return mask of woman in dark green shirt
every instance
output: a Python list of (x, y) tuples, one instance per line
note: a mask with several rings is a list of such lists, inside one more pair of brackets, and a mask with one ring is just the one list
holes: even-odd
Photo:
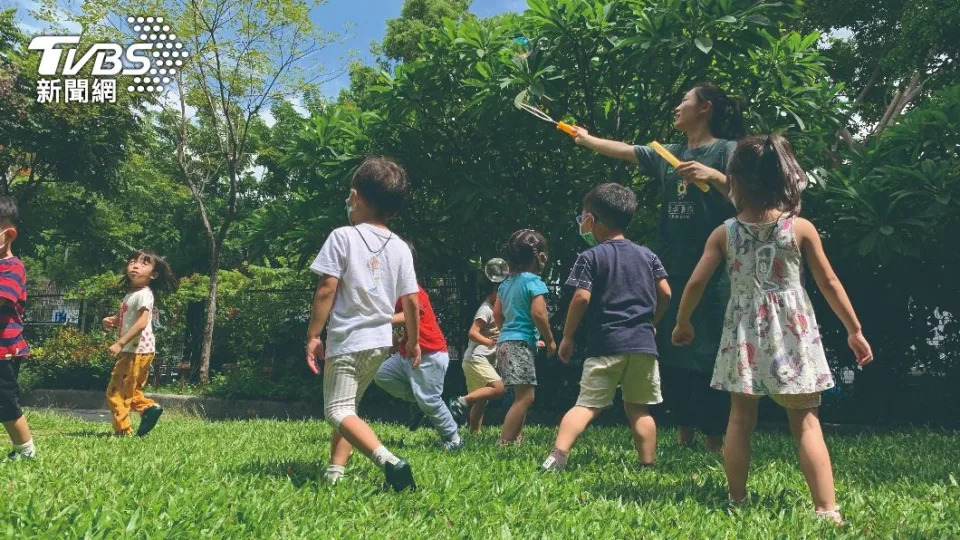
[[(674, 127), (687, 136), (687, 143), (663, 145), (682, 161), (676, 170), (649, 147), (598, 138), (579, 127), (576, 142), (603, 155), (638, 163), (644, 172), (662, 185), (661, 212), (656, 250), (666, 269), (671, 290), (679, 297), (700, 257), (709, 234), (726, 219), (734, 215), (734, 209), (727, 197), (726, 165), (736, 146), (736, 140), (744, 135), (740, 106), (715, 85), (699, 84), (688, 91), (674, 111)], [(707, 436), (706, 448), (716, 451), (720, 449), (726, 426), (729, 403), (726, 393), (711, 389), (709, 385), (721, 334), (724, 314), (729, 293), (729, 283), (725, 273), (716, 273), (704, 294), (704, 302), (694, 315), (694, 325), (698, 328), (697, 345), (691, 348), (675, 347), (670, 343), (670, 335), (676, 318), (678, 302), (674, 301), (658, 327), (657, 340), (666, 405), (675, 415), (680, 428), (679, 440), (682, 447), (693, 444), (695, 427)], [(706, 193), (695, 186), (694, 182), (710, 186)]]

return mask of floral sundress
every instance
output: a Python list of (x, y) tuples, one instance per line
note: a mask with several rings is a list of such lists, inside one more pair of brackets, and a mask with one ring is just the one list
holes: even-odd
[(727, 236), (727, 268), (731, 285), (731, 295), (726, 311), (722, 335), (711, 384), (713, 388), (725, 391), (758, 395), (815, 393), (834, 387), (834, 381), (827, 361), (810, 299), (802, 285), (803, 261), (794, 230), (795, 217), (787, 215), (771, 223), (756, 224), (739, 222), (735, 217), (725, 221)]

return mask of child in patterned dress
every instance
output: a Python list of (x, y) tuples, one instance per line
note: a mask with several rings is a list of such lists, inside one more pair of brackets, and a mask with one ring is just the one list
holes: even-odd
[(797, 162), (789, 142), (779, 135), (748, 137), (739, 143), (728, 168), (731, 195), (739, 214), (716, 229), (709, 238), (702, 257), (684, 291), (671, 341), (680, 346), (692, 343), (695, 333), (690, 319), (712, 274), (725, 261), (732, 288), (711, 386), (731, 393), (731, 409), (723, 453), (731, 505), (747, 502), (746, 484), (750, 457), (750, 439), (756, 424), (759, 397), (767, 395), (786, 409), (790, 428), (798, 446), (800, 463), (818, 515), (842, 523), (836, 502), (830, 457), (823, 438), (818, 413), (821, 392), (835, 385), (825, 355), (810, 299), (802, 285), (803, 259), (807, 260), (817, 284), (848, 332), (848, 343), (861, 367), (873, 361), (872, 352), (849, 300), (824, 253), (819, 234), (811, 222), (798, 217), (801, 193), (807, 177)]

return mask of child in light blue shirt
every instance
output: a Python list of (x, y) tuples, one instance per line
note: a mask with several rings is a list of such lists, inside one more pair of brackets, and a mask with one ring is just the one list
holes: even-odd
[(507, 260), (512, 274), (500, 285), (494, 309), (495, 320), (501, 329), (497, 349), (497, 367), (505, 386), (513, 388), (515, 399), (505, 417), (499, 444), (516, 444), (522, 441), (522, 431), (527, 413), (534, 400), (534, 392), (536, 384), (535, 359), (538, 339), (542, 338), (549, 357), (556, 353), (556, 345), (550, 328), (545, 298), (548, 291), (545, 283), (537, 274), (542, 271), (548, 259), (546, 238), (540, 233), (530, 229), (524, 229), (514, 233), (507, 242)]

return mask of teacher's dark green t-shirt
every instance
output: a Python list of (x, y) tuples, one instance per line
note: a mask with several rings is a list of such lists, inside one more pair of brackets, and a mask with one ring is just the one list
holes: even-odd
[[(669, 275), (668, 281), (672, 290), (671, 305), (657, 329), (657, 341), (661, 364), (699, 371), (712, 371), (721, 337), (723, 320), (729, 295), (729, 280), (724, 270), (718, 268), (705, 291), (703, 298), (692, 316), (692, 321), (697, 333), (693, 345), (685, 347), (675, 347), (670, 342), (670, 336), (675, 325), (678, 305), (687, 282), (702, 255), (706, 241), (713, 230), (735, 214), (734, 208), (725, 195), (712, 186), (706, 193), (692, 184), (686, 185), (674, 169), (649, 146), (635, 146), (634, 150), (642, 171), (660, 182), (663, 192), (656, 252)], [(682, 161), (696, 161), (724, 173), (736, 146), (736, 141), (718, 139), (712, 143), (691, 149), (685, 144), (663, 145)]]

